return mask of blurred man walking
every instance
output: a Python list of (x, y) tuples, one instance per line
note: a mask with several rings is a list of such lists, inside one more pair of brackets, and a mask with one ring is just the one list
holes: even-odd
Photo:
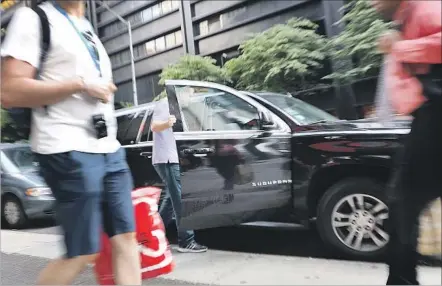
[(418, 260), (417, 248), (419, 215), (429, 202), (442, 195), (442, 123), (442, 83), (440, 77), (442, 73), (442, 36), (441, 1), (423, 0), (414, 1), (404, 0), (372, 0), (373, 7), (387, 20), (393, 20), (396, 28), (389, 31), (379, 39), (379, 48), (386, 58), (386, 92), (393, 108), (399, 113), (414, 115), (411, 131), (398, 158), (396, 169), (389, 190), (390, 228), (390, 250), (388, 258), (389, 274), (387, 284), (391, 285), (418, 284), (416, 268)]
[[(134, 212), (131, 199), (132, 179), (125, 157), (125, 153), (116, 139), (116, 123), (113, 106), (113, 92), (117, 89), (112, 82), (112, 70), (108, 55), (89, 22), (84, 17), (84, 1), (47, 1), (34, 11), (29, 8), (19, 8), (8, 27), (8, 33), (2, 46), (1, 97), (3, 108), (32, 108), (32, 122), (30, 140), (32, 149), (37, 155), (42, 173), (56, 200), (56, 214), (63, 232), (67, 252), (64, 258), (52, 262), (41, 272), (37, 285), (72, 285), (72, 281), (89, 263), (93, 263), (101, 248), (100, 244), (102, 228), (111, 239), (115, 280), (118, 285), (141, 285), (141, 279), (139, 255), (135, 232)], [(42, 56), (45, 48), (48, 52), (44, 61)]]

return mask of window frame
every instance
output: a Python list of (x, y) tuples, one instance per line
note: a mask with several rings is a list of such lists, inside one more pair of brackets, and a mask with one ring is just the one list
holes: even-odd
[(273, 121), (277, 127), (274, 131), (287, 132), (291, 132), (291, 130), (287, 123), (284, 122), (281, 118), (261, 104), (248, 96), (234, 89), (220, 84), (185, 80), (166, 80), (165, 84), (167, 88), (165, 90), (173, 89), (173, 95), (168, 94), (168, 97), (173, 96), (176, 98), (179, 108), (179, 110), (182, 122), (182, 131), (173, 131), (176, 133), (185, 133), (196, 134), (205, 133), (203, 134), (220, 133), (227, 134), (240, 132), (253, 133), (253, 134), (258, 133), (265, 132), (261, 128), (249, 130), (215, 130), (189, 131), (188, 126), (178, 99), (176, 92), (176, 87), (184, 87), (188, 86), (193, 87), (209, 88), (212, 89), (219, 90), (225, 93), (229, 93), (239, 98), (248, 103), (252, 106), (257, 109), (258, 115), (262, 112), (268, 115)]
[[(140, 128), (140, 131), (138, 135), (136, 143), (148, 143), (153, 142), (153, 136), (150, 141), (149, 139), (153, 134), (151, 128), (152, 119), (153, 115), (154, 107), (150, 108), (146, 108), (145, 112), (145, 116), (143, 120), (142, 124), (144, 127), (145, 128)], [(143, 135), (143, 131), (147, 128), (148, 129), (147, 136), (147, 140), (142, 140)], [(148, 121), (148, 119), (150, 116), (150, 121)]]

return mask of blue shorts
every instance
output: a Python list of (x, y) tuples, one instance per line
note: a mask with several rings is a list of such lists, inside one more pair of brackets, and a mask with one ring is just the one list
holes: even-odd
[(43, 176), (52, 191), (56, 201), (56, 217), (64, 233), (67, 252), (67, 258), (98, 253), (101, 249), (101, 234), (103, 230), (111, 237), (120, 234), (134, 232), (135, 228), (134, 211), (131, 198), (131, 192), (133, 188), (133, 180), (125, 158), (125, 150), (121, 148), (117, 152), (106, 154), (97, 154), (74, 151), (64, 153), (45, 155), (37, 154)]

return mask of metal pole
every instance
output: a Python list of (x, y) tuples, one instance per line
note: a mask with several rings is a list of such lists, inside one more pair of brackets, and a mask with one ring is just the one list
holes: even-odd
[(132, 81), (133, 91), (133, 95), (134, 105), (136, 106), (138, 105), (137, 90), (136, 79), (136, 75), (134, 59), (134, 54), (132, 40), (132, 34), (131, 23), (129, 22), (127, 22), (128, 32), (129, 36), (129, 40), (130, 46), (129, 44), (130, 51), (131, 63)]
[(129, 45), (131, 61), (132, 84), (133, 90), (133, 97), (134, 105), (137, 106), (138, 104), (137, 88), (136, 81), (135, 65), (134, 60), (133, 44), (132, 39), (132, 33), (131, 22), (127, 21), (122, 17), (110, 8), (107, 4), (102, 1), (95, 1), (98, 3), (115, 16), (119, 21), (124, 23), (127, 27), (128, 28), (129, 40)]

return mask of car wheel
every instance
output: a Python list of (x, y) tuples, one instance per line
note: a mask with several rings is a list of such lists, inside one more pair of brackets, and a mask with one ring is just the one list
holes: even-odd
[(377, 258), (381, 256), (385, 251), (389, 238), (385, 228), (388, 217), (388, 209), (385, 202), (384, 187), (380, 184), (371, 179), (365, 178), (351, 178), (340, 181), (328, 189), (320, 201), (317, 210), (317, 227), (320, 235), (323, 240), (330, 248), (333, 251), (350, 258), (364, 259)]
[(16, 197), (12, 196), (5, 196), (2, 201), (2, 216), (8, 227), (17, 229), (22, 228), (27, 224), (27, 218), (21, 203)]

